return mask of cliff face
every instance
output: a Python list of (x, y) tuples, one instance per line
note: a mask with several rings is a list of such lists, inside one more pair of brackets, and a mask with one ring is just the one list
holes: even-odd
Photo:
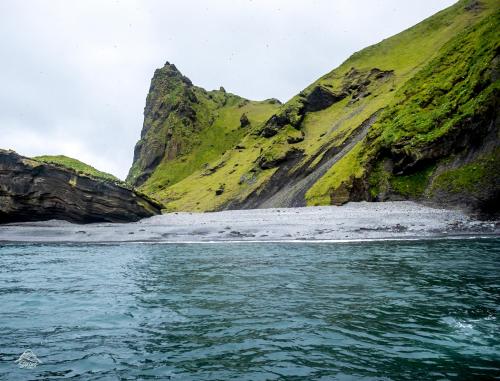
[(147, 98), (144, 113), (144, 121), (140, 139), (135, 147), (133, 164), (126, 181), (136, 186), (144, 184), (145, 191), (157, 193), (167, 186), (172, 185), (186, 177), (196, 170), (202, 170), (211, 161), (218, 158), (228, 149), (235, 145), (247, 131), (246, 127), (252, 124), (260, 124), (276, 110), (279, 102), (272, 100), (261, 102), (254, 102), (226, 92), (222, 87), (218, 90), (210, 91), (194, 86), (188, 78), (182, 75), (175, 66), (167, 62), (164, 67), (155, 71)]
[(500, 167), (500, 128), (499, 124), (500, 66), (500, 36), (499, 32), (500, 18), (498, 4), (474, 1), (474, 7), (466, 6), (471, 2), (459, 2), (461, 15), (471, 17), (471, 25), (448, 40), (411, 78), (404, 82), (391, 101), (387, 103), (365, 138), (348, 154), (334, 166), (307, 192), (306, 199), (309, 204), (333, 203), (338, 204), (351, 200), (383, 201), (388, 200), (411, 199), (433, 202), (440, 205), (459, 206), (469, 211), (495, 214), (499, 213)]
[(174, 134), (174, 129), (180, 125), (184, 131), (178, 132), (192, 131), (196, 129), (196, 113), (193, 106), (197, 101), (191, 81), (180, 73), (175, 66), (167, 62), (163, 68), (155, 72), (148, 94), (144, 111), (144, 122), (140, 140), (135, 146), (133, 165), (127, 180), (136, 185), (142, 184), (150, 175), (164, 157), (171, 158), (175, 157), (183, 148), (183, 140), (181, 134)]
[(350, 201), (420, 200), (441, 205), (458, 206), (473, 212), (498, 213), (500, 158), (499, 98), (500, 4), (494, 0), (463, 0), (406, 31), (353, 55), (339, 67), (319, 79), (283, 105), (270, 102), (251, 102), (222, 91), (208, 92), (194, 86), (169, 64), (155, 73), (146, 106), (144, 127), (129, 179), (165, 203), (168, 209), (203, 211), (233, 208), (278, 207), (340, 204)]
[(125, 222), (134, 221), (160, 213), (160, 205), (146, 197), (138, 194), (132, 190), (112, 182), (90, 177), (62, 167), (26, 158), (19, 155), (12, 151), (0, 150), (0, 223), (60, 219), (78, 223), (99, 222)]

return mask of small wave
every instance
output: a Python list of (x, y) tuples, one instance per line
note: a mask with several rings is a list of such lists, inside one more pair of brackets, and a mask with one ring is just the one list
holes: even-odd
[(471, 335), (476, 333), (476, 329), (474, 324), (474, 321), (470, 320), (463, 320), (452, 317), (446, 317), (442, 319), (444, 323), (453, 328), (457, 331), (465, 335)]
[(398, 237), (364, 238), (328, 239), (299, 238), (295, 239), (242, 240), (231, 240), (227, 239), (215, 240), (148, 240), (123, 241), (101, 242), (81, 242), (82, 244), (91, 245), (97, 244), (110, 245), (133, 244), (171, 245), (188, 244), (275, 244), (279, 243), (294, 244), (305, 244), (344, 243), (360, 243), (383, 242), (403, 242), (434, 241), (461, 240), (495, 239), (499, 237), (488, 235), (460, 235), (458, 236), (420, 236)]
[(483, 354), (490, 351), (495, 354), (495, 350), (491, 345), (492, 340), (495, 341), (498, 336), (498, 330), (495, 316), (486, 316), (479, 318), (465, 318), (459, 319), (451, 317), (444, 318), (443, 320), (452, 330), (450, 339), (452, 339), (463, 343), (467, 343), (468, 347), (473, 342), (475, 347), (478, 345), (482, 348), (476, 347), (476, 350), (480, 350)]

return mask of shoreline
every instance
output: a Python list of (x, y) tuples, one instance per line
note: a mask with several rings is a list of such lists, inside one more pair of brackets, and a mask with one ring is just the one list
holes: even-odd
[(500, 236), (500, 221), (480, 221), (468, 216), (461, 211), (435, 208), (408, 201), (378, 203), (354, 202), (341, 206), (331, 206), (242, 210), (202, 213), (177, 212), (152, 217), (133, 223), (99, 223), (80, 225), (58, 220), (19, 223), (0, 225), (0, 243), (96, 243), (107, 244), (130, 243), (159, 243), (163, 244), (190, 243), (331, 243), (434, 239), (446, 239), (489, 238)]
[(406, 242), (431, 241), (483, 240), (494, 239), (500, 238), (500, 234), (496, 233), (491, 234), (469, 235), (434, 236), (387, 238), (348, 239), (330, 240), (306, 239), (284, 240), (229, 240), (207, 241), (37, 241), (10, 241), (0, 240), (0, 246), (19, 245), (32, 245), (36, 244), (45, 245), (87, 245), (100, 246), (133, 245), (195, 245), (211, 245), (264, 244), (352, 244), (375, 243), (397, 242), (402, 243)]

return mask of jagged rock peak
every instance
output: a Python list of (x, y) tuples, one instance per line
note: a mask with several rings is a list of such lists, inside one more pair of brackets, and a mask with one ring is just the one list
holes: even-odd
[[(155, 71), (146, 100), (144, 111), (144, 121), (140, 139), (134, 150), (134, 157), (133, 164), (126, 181), (136, 186), (140, 186), (151, 174), (160, 162), (165, 158), (172, 159), (176, 157), (189, 142), (182, 139), (183, 131), (194, 129), (197, 122), (196, 105), (199, 101), (196, 94), (200, 89), (195, 87), (190, 80), (179, 71), (175, 65), (167, 61), (163, 67)], [(178, 133), (173, 133), (176, 128)]]
[(167, 79), (176, 79), (180, 80), (186, 84), (192, 87), (192, 83), (190, 79), (182, 74), (174, 64), (172, 64), (168, 61), (166, 61), (165, 65), (161, 68), (155, 70), (153, 80), (162, 78)]

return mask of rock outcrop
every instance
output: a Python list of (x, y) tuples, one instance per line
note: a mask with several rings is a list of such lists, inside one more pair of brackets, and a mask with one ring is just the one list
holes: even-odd
[(310, 112), (320, 111), (329, 107), (335, 103), (340, 101), (348, 95), (347, 92), (341, 92), (336, 94), (324, 87), (318, 85), (310, 92), (305, 101), (305, 111)]
[(146, 180), (164, 157), (171, 159), (176, 157), (182, 151), (184, 144), (182, 137), (175, 131), (177, 124), (188, 130), (192, 130), (196, 119), (196, 113), (193, 106), (198, 102), (191, 81), (180, 73), (174, 65), (167, 62), (163, 68), (156, 70), (151, 83), (144, 110), (144, 121), (140, 141), (135, 145), (133, 164), (133, 168), (127, 179), (130, 183), (138, 186)]
[[(188, 175), (190, 170), (196, 169), (200, 170), (203, 163), (201, 157), (215, 149), (220, 154), (238, 142), (242, 135), (236, 130), (243, 127), (248, 134), (253, 123), (268, 115), (279, 107), (279, 101), (273, 99), (259, 102), (251, 101), (228, 92), (222, 86), (217, 90), (208, 91), (195, 85), (172, 64), (167, 61), (162, 68), (156, 70), (152, 79), (144, 110), (144, 121), (140, 139), (135, 146), (133, 164), (127, 177), (127, 182), (148, 192), (151, 188), (161, 190), (166, 184), (171, 185)], [(206, 142), (206, 134), (224, 141), (224, 145), (219, 141), (215, 148), (213, 142)], [(186, 167), (173, 174), (167, 169), (171, 166)], [(154, 177), (156, 171), (162, 172), (161, 179)]]
[(80, 174), (73, 170), (23, 157), (12, 151), (0, 150), (0, 223), (59, 219), (79, 223), (102, 222), (130, 222), (161, 213), (161, 205), (148, 197), (140, 194), (131, 189), (119, 184)]

